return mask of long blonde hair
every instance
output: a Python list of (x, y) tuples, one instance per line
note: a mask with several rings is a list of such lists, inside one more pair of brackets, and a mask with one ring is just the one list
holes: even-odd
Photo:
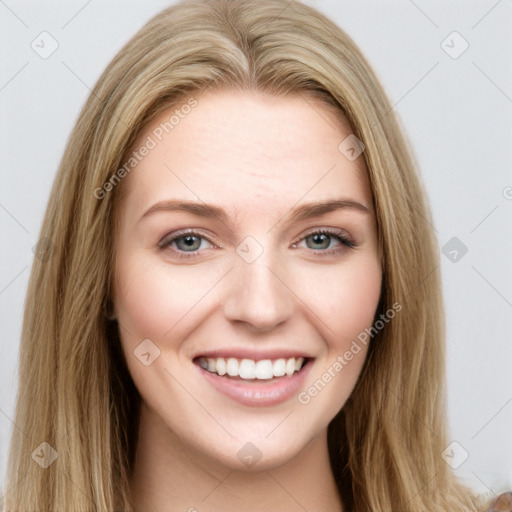
[[(191, 0), (175, 5), (150, 20), (115, 57), (96, 84), (75, 126), (54, 183), (41, 232), (44, 257), (34, 259), (24, 311), (19, 367), (19, 388), (3, 507), (6, 512), (132, 511), (128, 481), (136, 440), (136, 421), (140, 399), (122, 356), (117, 326), (106, 317), (111, 297), (114, 263), (113, 230), (121, 183), (99, 200), (96, 194), (120, 167), (142, 128), (160, 112), (188, 96), (223, 88), (257, 89), (277, 95), (293, 93), (321, 99), (325, 104), (346, 116), (354, 133), (365, 145), (364, 154), (376, 211), (380, 246), (383, 257), (383, 283), (379, 314), (399, 302), (403, 310), (371, 340), (368, 356), (354, 393), (328, 428), (329, 449), (333, 473), (345, 505), (356, 512), (478, 510), (476, 495), (458, 483), (441, 455), (447, 444), (445, 409), (444, 347), (445, 337), (437, 242), (432, 228), (429, 207), (411, 155), (392, 108), (372, 70), (352, 40), (330, 20), (309, 6), (287, 0)], [(57, 460), (45, 469), (35, 462), (34, 451), (50, 461), (58, 454)]]

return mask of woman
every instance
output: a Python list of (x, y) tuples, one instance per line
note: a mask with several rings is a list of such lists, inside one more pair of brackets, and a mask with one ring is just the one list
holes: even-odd
[(181, 3), (157, 15), (118, 54), (98, 81), (77, 123), (55, 181), (40, 238), (48, 253), (33, 265), (26, 305), (20, 357), (20, 384), (4, 507), (6, 511), (262, 510), (425, 511), (486, 510), (481, 500), (456, 481), (442, 455), (448, 444), (444, 408), (444, 326), (437, 247), (422, 186), (388, 100), (362, 55), (345, 33), (318, 12), (302, 4), (278, 0), (251, 2), (200, 0)]

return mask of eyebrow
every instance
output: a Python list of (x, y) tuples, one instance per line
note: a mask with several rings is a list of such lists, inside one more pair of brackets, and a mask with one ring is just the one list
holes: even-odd
[[(319, 216), (337, 210), (349, 210), (369, 214), (373, 211), (371, 208), (359, 202), (350, 199), (341, 198), (324, 201), (306, 203), (292, 210), (284, 216), (289, 216), (289, 222), (300, 221)], [(203, 218), (210, 218), (215, 219), (223, 223), (227, 223), (229, 219), (228, 214), (221, 207), (206, 203), (184, 200), (167, 200), (155, 204), (148, 209), (141, 217), (138, 222), (157, 212), (169, 212), (176, 211), (187, 212)]]

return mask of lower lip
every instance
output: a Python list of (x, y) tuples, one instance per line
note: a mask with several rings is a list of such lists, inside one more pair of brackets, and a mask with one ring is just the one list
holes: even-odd
[(277, 378), (271, 382), (255, 380), (246, 381), (241, 379), (235, 379), (217, 374), (206, 370), (199, 366), (198, 367), (205, 380), (215, 388), (219, 392), (241, 404), (254, 407), (263, 407), (276, 405), (286, 401), (293, 396), (296, 396), (312, 366), (312, 359), (308, 361), (299, 372), (295, 372), (292, 376), (285, 376)]

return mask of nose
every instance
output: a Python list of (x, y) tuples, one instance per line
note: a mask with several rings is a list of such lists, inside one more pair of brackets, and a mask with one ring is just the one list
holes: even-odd
[(245, 324), (254, 332), (266, 332), (285, 322), (292, 315), (294, 304), (294, 295), (291, 284), (287, 278), (285, 269), (264, 252), (257, 260), (249, 264), (241, 258), (236, 261), (235, 268), (229, 275), (229, 283), (224, 302), (224, 314), (228, 320)]

